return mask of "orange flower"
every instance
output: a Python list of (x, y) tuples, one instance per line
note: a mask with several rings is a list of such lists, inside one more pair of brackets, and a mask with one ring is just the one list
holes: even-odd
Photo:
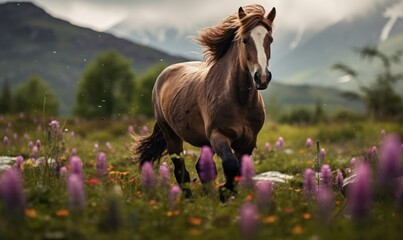
[(169, 211), (166, 213), (168, 218), (169, 217), (177, 216), (181, 213), (180, 212), (179, 210), (174, 210), (176, 211)]
[(56, 216), (61, 217), (68, 217), (69, 215), (69, 211), (64, 209), (62, 209), (55, 212)]
[(234, 182), (240, 182), (242, 177), (241, 176), (237, 176), (234, 178)]
[(282, 210), (287, 214), (292, 214), (294, 211), (295, 210), (291, 207), (287, 207)]
[(202, 219), (197, 217), (190, 217), (189, 216), (188, 221), (191, 225), (198, 226), (202, 224)]
[(303, 219), (308, 220), (312, 218), (312, 215), (308, 213), (304, 213), (303, 215)]
[(133, 183), (137, 180), (135, 179), (137, 178), (133, 177), (129, 179), (129, 183)]
[(248, 194), (245, 199), (245, 201), (252, 201), (254, 197), (253, 196), (252, 194)]
[(37, 217), (37, 213), (35, 209), (25, 209), (24, 212), (27, 217), (31, 218), (35, 218)]
[(293, 228), (292, 229), (291, 231), (293, 235), (299, 235), (303, 233), (303, 227), (302, 229), (301, 225), (297, 224), (299, 225), (297, 225)]
[(150, 200), (149, 203), (151, 205), (155, 205), (157, 203), (156, 200)]
[(269, 216), (268, 216), (262, 219), (263, 223), (267, 223), (269, 224), (273, 223), (277, 221), (277, 216), (273, 215)]

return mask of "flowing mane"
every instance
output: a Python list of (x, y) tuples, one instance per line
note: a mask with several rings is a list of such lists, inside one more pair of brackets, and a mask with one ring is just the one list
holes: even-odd
[(207, 28), (201, 31), (196, 41), (199, 44), (204, 48), (203, 52), (205, 60), (208, 64), (212, 64), (225, 55), (229, 47), (233, 41), (239, 39), (240, 36), (259, 24), (267, 28), (268, 31), (272, 32), (272, 24), (265, 16), (265, 9), (260, 5), (250, 5), (243, 8), (247, 15), (240, 20), (237, 13), (232, 14), (216, 26)]

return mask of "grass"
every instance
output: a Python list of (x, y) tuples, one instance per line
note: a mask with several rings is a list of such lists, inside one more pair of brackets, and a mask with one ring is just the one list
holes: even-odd
[[(140, 171), (130, 160), (131, 156), (130, 147), (132, 140), (127, 131), (130, 121), (107, 122), (103, 121), (93, 122), (74, 120), (60, 121), (64, 128), (63, 141), (58, 143), (61, 163), (67, 167), (72, 148), (76, 148), (77, 155), (83, 160), (85, 175), (86, 208), (80, 212), (69, 208), (66, 179), (62, 177), (58, 177), (50, 167), (29, 165), (28, 161), (29, 157), (28, 140), (40, 139), (43, 145), (39, 155), (46, 158), (54, 156), (52, 149), (53, 143), (47, 139), (47, 121), (37, 120), (27, 117), (6, 117), (0, 123), (0, 137), (7, 135), (10, 139), (9, 145), (0, 147), (0, 156), (11, 156), (24, 155), (25, 162), (22, 174), (26, 204), (23, 218), (18, 219), (11, 216), (4, 205), (0, 200), (0, 239), (199, 239), (243, 239), (239, 225), (239, 209), (246, 202), (256, 202), (254, 190), (246, 190), (238, 186), (238, 194), (234, 200), (224, 204), (219, 202), (218, 195), (215, 190), (205, 195), (194, 167), (199, 149), (185, 145), (187, 167), (194, 181), (190, 186), (194, 195), (194, 201), (182, 199), (172, 208), (169, 203), (167, 190), (160, 186), (156, 186), (156, 192), (151, 194), (142, 189)], [(403, 127), (400, 123), (346, 122), (304, 126), (297, 126), (267, 123), (259, 135), (257, 146), (253, 156), (257, 173), (272, 170), (294, 175), (294, 179), (285, 184), (275, 184), (272, 193), (272, 202), (267, 210), (260, 212), (257, 220), (259, 226), (254, 239), (338, 239), (396, 239), (400, 235), (403, 224), (403, 211), (397, 207), (392, 197), (375, 194), (370, 216), (363, 221), (354, 221), (345, 211), (346, 199), (342, 192), (334, 190), (335, 203), (330, 223), (320, 221), (315, 200), (306, 198), (303, 192), (302, 175), (304, 169), (314, 166), (315, 148), (305, 148), (305, 140), (309, 137), (326, 149), (326, 157), (323, 162), (330, 165), (333, 171), (340, 169), (350, 174), (350, 158), (363, 155), (366, 149), (372, 146), (378, 146), (381, 139), (380, 132), (383, 128), (387, 133), (394, 132), (403, 136)], [(95, 170), (96, 154), (93, 149), (95, 143), (99, 144), (99, 149), (107, 154), (109, 166), (109, 175), (99, 181), (95, 180)], [(267, 141), (273, 146), (280, 135), (285, 139), (285, 146), (281, 149), (264, 150), (264, 146)], [(215, 158), (219, 173), (215, 186), (224, 183), (220, 160)], [(173, 166), (168, 158), (164, 158), (171, 168), (171, 184), (175, 184), (172, 172)], [(112, 150), (105, 146), (105, 142), (111, 142)], [(140, 129), (142, 124), (136, 122), (135, 129)], [(13, 133), (17, 133), (19, 138), (13, 139)], [(74, 138), (70, 137), (72, 131), (76, 132)], [(158, 166), (154, 167), (158, 178)]]

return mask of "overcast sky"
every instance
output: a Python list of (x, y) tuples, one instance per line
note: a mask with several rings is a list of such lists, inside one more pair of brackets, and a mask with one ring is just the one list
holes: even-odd
[[(122, 20), (126, 20), (136, 29), (173, 27), (185, 31), (196, 26), (203, 27), (212, 22), (216, 22), (231, 13), (237, 10), (239, 6), (257, 3), (263, 5), (266, 9), (277, 8), (278, 17), (275, 21), (277, 28), (285, 32), (297, 32), (303, 30), (316, 30), (345, 18), (359, 17), (365, 14), (369, 14), (375, 8), (376, 4), (392, 0), (263, 0), (151, 0), (32, 0), (35, 2), (53, 15), (70, 21), (72, 23), (102, 31), (111, 27)], [(5, 2), (5, 0), (0, 0), (0, 2)]]

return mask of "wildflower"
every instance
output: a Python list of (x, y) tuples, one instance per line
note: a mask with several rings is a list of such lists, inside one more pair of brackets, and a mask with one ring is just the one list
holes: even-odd
[(97, 153), (99, 149), (99, 147), (98, 143), (95, 143), (94, 146), (94, 152)]
[(313, 143), (311, 138), (307, 138), (306, 141), (306, 148), (308, 148), (312, 147)]
[(250, 189), (254, 187), (254, 182), (253, 178), (255, 174), (254, 164), (252, 159), (250, 156), (246, 155), (242, 156), (241, 172), (242, 177), (240, 182), (241, 184), (244, 188), (248, 188)]
[(0, 199), (5, 203), (5, 209), (16, 213), (22, 216), (24, 212), (25, 202), (25, 198), (23, 190), (23, 186), (22, 181), (20, 176), (15, 170), (11, 169), (6, 169), (3, 173), (0, 178)]
[(108, 173), (108, 169), (107, 156), (105, 153), (101, 152), (99, 153), (98, 154), (96, 164), (96, 174), (98, 178), (100, 178), (105, 177)]
[(90, 178), (86, 180), (87, 184), (92, 185), (99, 185), (101, 183), (99, 179), (95, 178)]
[(143, 164), (141, 172), (142, 186), (145, 190), (150, 190), (154, 188), (155, 184), (155, 179), (152, 164), (149, 162), (147, 162)]
[(202, 183), (207, 183), (212, 181), (216, 178), (217, 172), (215, 164), (213, 158), (213, 153), (210, 147), (206, 146), (202, 146), (201, 151), (200, 158), (198, 164), (198, 171), (200, 179)]
[(76, 156), (77, 154), (77, 149), (76, 148), (72, 148), (71, 153), (72, 156)]
[(72, 173), (68, 178), (68, 184), (69, 204), (69, 208), (73, 210), (80, 210), (84, 209), (85, 205), (85, 198), (84, 187), (82, 179), (78, 174)]
[(30, 218), (36, 218), (37, 216), (37, 211), (34, 209), (25, 209), (24, 212), (25, 216), (29, 217)]
[(324, 148), (321, 148), (320, 153), (320, 157), (322, 161), (325, 159), (326, 152)]
[(74, 140), (75, 138), (75, 132), (73, 131), (71, 131), (69, 135), (71, 140)]
[(310, 197), (316, 194), (315, 176), (314, 171), (310, 168), (309, 168), (304, 171), (304, 185), (303, 183), (304, 188), (304, 192), (306, 196)]
[(321, 185), (328, 187), (330, 187), (332, 183), (332, 173), (330, 168), (328, 164), (326, 164), (322, 166), (320, 174), (320, 181)]
[(170, 183), (170, 170), (168, 164), (165, 162), (163, 162), (159, 169), (160, 177), (160, 185), (166, 187), (164, 188), (168, 188)]
[(171, 208), (175, 208), (173, 207), (178, 203), (181, 193), (181, 188), (177, 185), (173, 185), (175, 186), (172, 186), (169, 192), (169, 201)]
[(24, 162), (24, 158), (20, 155), (21, 156), (17, 156), (16, 161), (14, 165), (14, 168), (19, 171), (23, 170), (22, 169), (22, 166)]
[(254, 205), (250, 203), (245, 203), (241, 206), (240, 213), (240, 229), (245, 239), (254, 239), (254, 236), (258, 227), (257, 214), (257, 207)]
[(400, 147), (401, 143), (399, 137), (396, 135), (387, 135), (384, 139), (383, 143), (380, 150), (379, 167), (379, 182), (382, 187), (386, 187), (387, 189), (392, 190), (395, 184), (396, 179), (399, 175), (400, 171), (400, 163), (399, 165), (400, 157)]
[(356, 162), (356, 158), (354, 157), (350, 160), (350, 164), (352, 168), (355, 168), (357, 164)]
[(29, 141), (28, 144), (28, 148), (31, 149), (32, 149), (34, 145), (32, 141)]
[(83, 178), (83, 165), (81, 159), (77, 156), (72, 156), (70, 160), (70, 170), (71, 174), (77, 174), (82, 180)]
[(14, 141), (18, 141), (18, 134), (17, 133), (13, 133), (13, 137)]
[(272, 184), (272, 182), (270, 181), (260, 181), (256, 183), (256, 192), (257, 198), (256, 196), (257, 201), (257, 205), (260, 211), (261, 210), (267, 209), (271, 202)]
[(283, 147), (284, 145), (284, 138), (283, 137), (279, 137), (277, 141), (276, 142), (275, 147), (276, 145), (276, 149), (279, 149)]
[(39, 152), (39, 147), (38, 149), (37, 144), (36, 146), (35, 144), (31, 150), (31, 154), (30, 155), (32, 158), (36, 158)]
[(266, 142), (264, 146), (266, 152), (269, 152), (270, 150), (270, 143), (268, 142)]
[(41, 141), (38, 139), (37, 138), (35, 145), (38, 149), (38, 152), (40, 150), (41, 146)]
[(317, 200), (319, 216), (321, 221), (327, 222), (330, 220), (331, 214), (334, 204), (334, 200), (332, 194), (332, 193), (328, 187), (324, 186), (320, 186), (317, 193)]
[(3, 140), (3, 144), (7, 146), (9, 144), (9, 140), (7, 136), (4, 136)]
[(198, 226), (202, 224), (203, 220), (201, 218), (197, 217), (189, 217), (188, 220), (191, 225)]
[(369, 166), (365, 163), (361, 163), (357, 168), (356, 173), (357, 175), (355, 181), (351, 185), (348, 190), (347, 196), (348, 200), (348, 211), (352, 216), (353, 218), (358, 219), (365, 218), (369, 214), (371, 201), (371, 172)]
[(59, 128), (60, 126), (58, 121), (57, 120), (53, 120), (49, 123), (50, 129), (50, 134), (52, 139), (56, 137), (59, 133)]
[(60, 209), (62, 210), (57, 210), (55, 214), (57, 215), (55, 216), (62, 217), (68, 217), (69, 215), (69, 211), (65, 209)]
[(147, 135), (149, 132), (149, 130), (147, 126), (143, 126), (140, 130), (140, 135)]
[(337, 173), (335, 180), (335, 185), (337, 189), (341, 190), (343, 186), (343, 176), (342, 172), (338, 170)]
[(61, 178), (66, 178), (67, 176), (67, 168), (64, 166), (60, 168), (59, 173), (59, 174)]

